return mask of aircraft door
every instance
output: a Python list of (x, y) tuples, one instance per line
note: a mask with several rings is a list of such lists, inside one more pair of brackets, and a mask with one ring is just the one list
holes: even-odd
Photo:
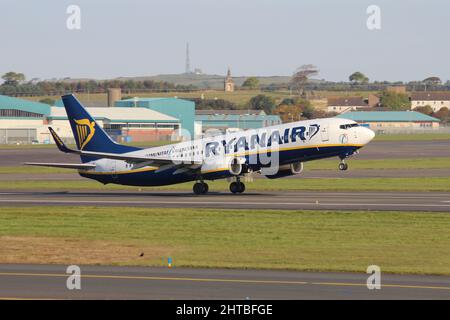
[(329, 139), (329, 128), (328, 124), (324, 124), (326, 125), (322, 125), (320, 130), (321, 132), (321, 137), (322, 141), (328, 141)]

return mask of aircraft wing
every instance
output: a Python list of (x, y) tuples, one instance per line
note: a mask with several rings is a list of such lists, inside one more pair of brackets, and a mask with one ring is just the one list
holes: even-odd
[[(121, 160), (126, 161), (130, 163), (140, 163), (144, 162), (148, 165), (154, 165), (159, 166), (163, 165), (172, 164), (176, 161), (178, 162), (178, 159), (160, 157), (156, 158), (126, 154), (107, 153), (99, 152), (88, 151), (78, 150), (72, 149), (67, 147), (53, 129), (49, 127), (51, 133), (59, 150), (66, 153), (71, 153), (81, 155), (89, 156), (99, 158), (105, 158), (110, 159)], [(200, 160), (196, 161), (193, 160), (179, 159), (179, 163), (190, 165), (203, 163)]]
[(44, 163), (26, 162), (28, 163), (24, 163), (24, 165), (37, 166), (51, 167), (60, 168), (75, 169), (84, 170), (93, 169), (97, 166), (93, 164), (80, 164), (60, 163)]

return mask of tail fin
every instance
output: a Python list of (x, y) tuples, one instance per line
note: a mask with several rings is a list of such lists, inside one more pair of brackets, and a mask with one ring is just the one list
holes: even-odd
[[(75, 97), (73, 94), (61, 96), (68, 117), (78, 149), (80, 150), (111, 153), (124, 153), (139, 150), (139, 148), (121, 145), (114, 142), (101, 127), (97, 123), (88, 112)], [(82, 161), (85, 162), (94, 160), (82, 155)]]

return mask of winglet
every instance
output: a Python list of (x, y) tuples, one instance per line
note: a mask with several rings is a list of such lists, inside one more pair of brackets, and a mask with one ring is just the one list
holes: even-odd
[(48, 127), (49, 130), (55, 142), (55, 143), (60, 151), (67, 153), (71, 152), (71, 149), (68, 148), (61, 139), (51, 127)]

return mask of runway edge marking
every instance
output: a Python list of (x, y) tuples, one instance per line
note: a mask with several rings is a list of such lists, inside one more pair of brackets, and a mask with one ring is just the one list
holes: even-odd
[[(103, 275), (95, 275), (89, 274), (87, 275), (83, 275), (83, 278), (102, 279), (140, 280), (167, 281), (179, 281), (202, 282), (212, 282), (235, 283), (275, 284), (304, 285), (342, 286), (354, 286), (365, 287), (367, 284), (357, 283), (333, 282), (316, 282), (294, 281), (263, 280), (239, 279), (200, 278), (192, 278), (170, 277), (135, 276), (125, 276)], [(450, 287), (440, 286), (402, 285), (404, 284), (382, 284), (383, 287), (395, 288), (414, 289), (445, 290), (450, 290)], [(0, 276), (21, 276), (25, 277), (29, 276), (34, 277), (67, 277), (67, 274), (29, 273), (0, 273)]]

